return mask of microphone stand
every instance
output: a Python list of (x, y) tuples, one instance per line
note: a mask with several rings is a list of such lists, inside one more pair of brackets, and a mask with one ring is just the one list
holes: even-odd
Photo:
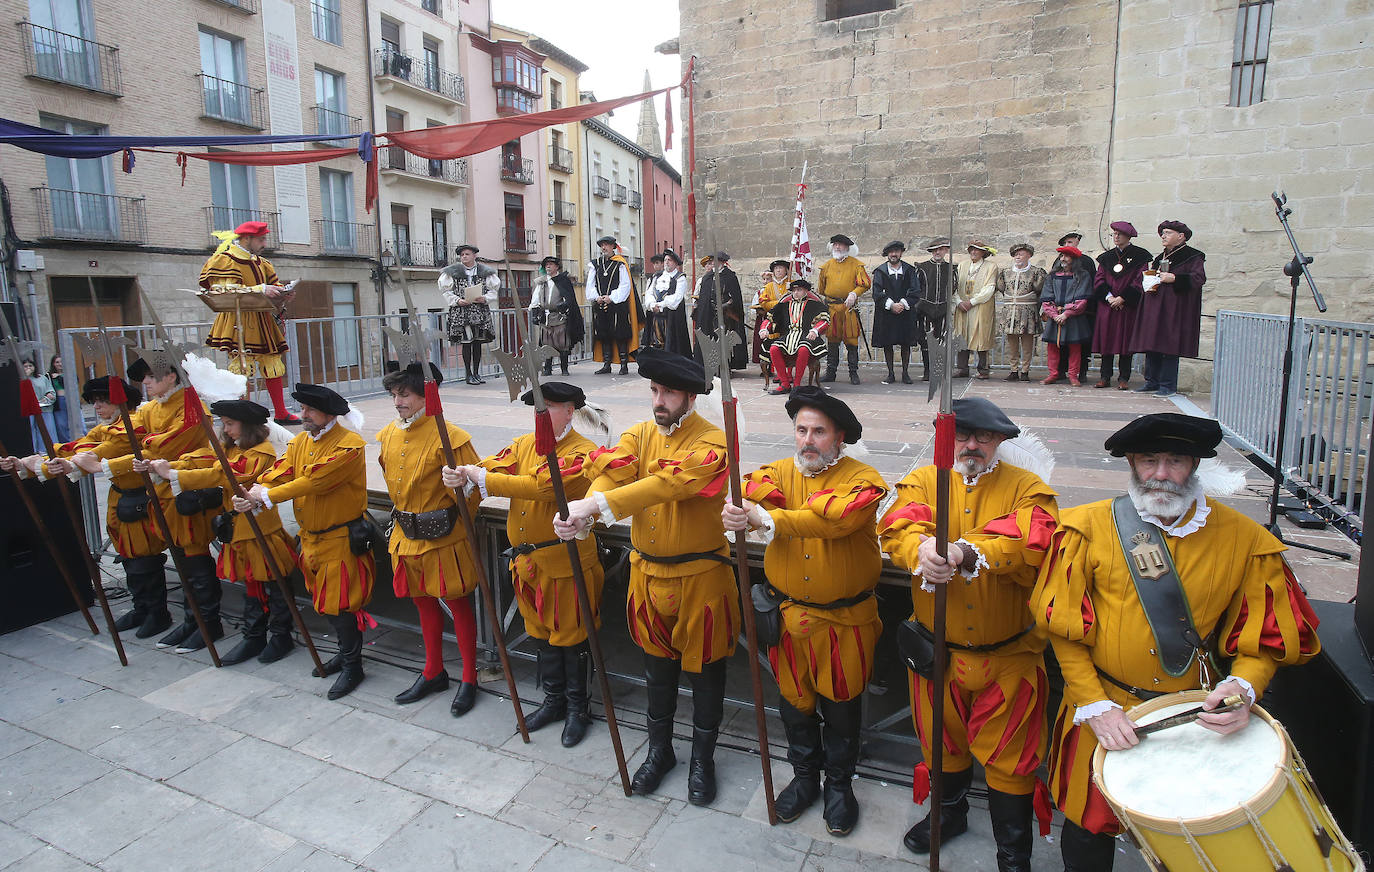
[(1326, 302), (1318, 290), (1308, 267), (1315, 259), (1302, 253), (1288, 220), (1293, 211), (1286, 207), (1286, 193), (1276, 191), (1270, 195), (1276, 207), (1276, 215), (1286, 233), (1294, 254), (1293, 259), (1282, 267), (1284, 274), (1290, 278), (1290, 302), (1287, 325), (1287, 337), (1284, 350), (1277, 439), (1273, 467), (1273, 485), (1270, 497), (1267, 529), (1284, 544), (1345, 560), (1351, 560), (1351, 554), (1299, 542), (1285, 538), (1277, 522), (1279, 498), (1287, 478), (1284, 465), (1293, 356), (1298, 290), (1301, 280), (1305, 278), (1319, 312), (1327, 312)]

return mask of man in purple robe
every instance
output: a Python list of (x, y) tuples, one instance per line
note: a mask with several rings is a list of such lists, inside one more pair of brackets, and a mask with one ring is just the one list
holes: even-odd
[(1145, 384), (1134, 390), (1141, 392), (1154, 391), (1158, 396), (1167, 397), (1177, 392), (1178, 369), (1180, 357), (1197, 357), (1199, 346), (1203, 286), (1206, 282), (1204, 253), (1188, 245), (1193, 232), (1186, 224), (1175, 220), (1166, 220), (1158, 225), (1158, 232), (1165, 250), (1154, 259), (1143, 280), (1143, 292), (1129, 348), (1136, 352), (1144, 352), (1146, 357), (1144, 370)]
[(1109, 388), (1116, 375), (1118, 390), (1127, 390), (1132, 368), (1131, 341), (1143, 288), (1141, 277), (1152, 261), (1148, 251), (1131, 243), (1139, 234), (1129, 221), (1116, 221), (1111, 224), (1114, 246), (1097, 257), (1093, 306), (1096, 310), (1091, 351), (1101, 356), (1101, 377), (1094, 388)]

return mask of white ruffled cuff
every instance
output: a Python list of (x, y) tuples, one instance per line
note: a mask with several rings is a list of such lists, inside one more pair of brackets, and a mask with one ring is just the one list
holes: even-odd
[(480, 467), (474, 467), (474, 471), (475, 483), (471, 477), (468, 482), (469, 490), (474, 487), (478, 490), (483, 500), (490, 496), (486, 486), (487, 470)]
[(612, 511), (604, 493), (596, 492), (591, 495), (595, 500), (597, 504), (599, 513), (599, 520), (605, 525), (609, 526), (614, 524), (619, 520)]
[(765, 546), (771, 543), (775, 537), (776, 533), (776, 524), (770, 513), (758, 506), (762, 522), (758, 529), (759, 536), (761, 541)]
[(169, 471), (171, 488), (174, 495), (179, 495), (183, 489), (179, 481), (179, 474), (177, 470), (174, 469)]
[(250, 496), (254, 499), (262, 502), (263, 506), (262, 510), (255, 510), (254, 514), (273, 508), (273, 503), (269, 497), (267, 487), (258, 483), (252, 487), (249, 492)]
[(921, 579), (920, 589), (925, 592), (934, 593), (936, 589), (933, 583), (926, 580), (918, 573), (913, 573), (913, 577)]
[(1120, 705), (1109, 700), (1103, 700), (1076, 708), (1073, 723), (1077, 726), (1112, 709), (1123, 709)]
[(1252, 707), (1255, 703), (1257, 698), (1253, 685), (1247, 680), (1241, 677), (1232, 675), (1227, 679), (1234, 681), (1242, 686), (1248, 698), (1249, 703)]
[(961, 538), (954, 543), (962, 549), (970, 549), (977, 557), (973, 570), (968, 571), (964, 570), (961, 566), (956, 569), (965, 579), (974, 579), (978, 577), (983, 569), (989, 568), (990, 564), (982, 553), (976, 546), (964, 539)]
[(102, 458), (100, 461), (100, 466), (103, 473), (108, 476), (112, 476), (110, 465), (107, 459)]

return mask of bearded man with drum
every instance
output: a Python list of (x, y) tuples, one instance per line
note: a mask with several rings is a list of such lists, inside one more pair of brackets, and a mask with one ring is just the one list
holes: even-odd
[[(1118, 820), (1092, 781), (1092, 757), (1098, 744), (1114, 752), (1139, 743), (1127, 711), (1145, 700), (1210, 684), (1213, 654), (1229, 659), (1229, 676), (1218, 682), (1203, 705), (1215, 709), (1227, 695), (1240, 694), (1253, 706), (1280, 665), (1304, 663), (1319, 651), (1315, 616), (1281, 554), (1285, 547), (1259, 524), (1205, 495), (1197, 470), (1202, 459), (1214, 457), (1223, 432), (1215, 420), (1166, 412), (1137, 418), (1107, 439), (1104, 447), (1114, 456), (1127, 458), (1132, 477), (1125, 495), (1065, 510), (1031, 604), (1036, 623), (1048, 631), (1067, 686), (1052, 734), (1049, 760), (1051, 797), (1067, 817), (1060, 843), (1066, 872), (1095, 872), (1112, 869)], [(1234, 711), (1201, 715), (1197, 723), (1224, 735), (1242, 729), (1249, 719), (1249, 704)]]

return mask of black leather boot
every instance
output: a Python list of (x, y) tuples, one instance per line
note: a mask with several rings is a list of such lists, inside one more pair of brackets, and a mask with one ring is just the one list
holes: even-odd
[(565, 719), (567, 712), (567, 699), (565, 695), (565, 668), (564, 649), (553, 646), (546, 640), (538, 640), (536, 652), (540, 685), (544, 693), (544, 698), (539, 708), (525, 718), (527, 730), (532, 732), (550, 724)]
[[(207, 555), (186, 556), (185, 561), (189, 579), (184, 579), (183, 588), (188, 597), (193, 597), (212, 641), (222, 638), (224, 633), (220, 615), (222, 589), (214, 559)], [(184, 622), (190, 622), (193, 630), (176, 648), (176, 653), (181, 654), (189, 653), (203, 649), (206, 644), (195, 621), (190, 603), (185, 608)]]
[(327, 693), (327, 699), (336, 700), (349, 694), (359, 686), (365, 677), (362, 666), (362, 656), (363, 634), (357, 624), (357, 616), (353, 613), (346, 613), (330, 616), (329, 620), (335, 631), (339, 642), (339, 675)]
[(472, 384), (477, 385), (484, 384), (485, 380), (480, 374), (481, 365), (482, 347), (483, 343), (479, 342), (471, 342), (472, 370)]
[(124, 632), (140, 627), (147, 616), (145, 610), (146, 600), (141, 594), (141, 587), (144, 581), (135, 568), (140, 560), (146, 558), (120, 558), (119, 562), (123, 563), (132, 608), (120, 616), (115, 622), (115, 629), (120, 632)]
[(839, 342), (827, 343), (827, 356), (826, 369), (820, 380), (822, 382), (834, 382), (836, 378), (839, 362)]
[(603, 361), (603, 365), (600, 369), (596, 370), (596, 374), (607, 374), (611, 373), (613, 353), (613, 345), (611, 342), (604, 341), (600, 342), (602, 351)]
[[(967, 818), (968, 808), (967, 794), (972, 778), (972, 768), (959, 773), (944, 773), (942, 786), (943, 792), (941, 814), (941, 839), (943, 844), (966, 832), (968, 828)], [(930, 814), (912, 827), (904, 836), (903, 843), (911, 851), (918, 854), (927, 854), (930, 850)]]
[(847, 359), (851, 385), (856, 385), (860, 384), (860, 379), (858, 374), (859, 356), (859, 351), (857, 345), (847, 346)]
[(647, 721), (648, 745), (647, 756), (632, 778), (632, 792), (641, 795), (651, 794), (657, 789), (662, 779), (677, 763), (672, 744), (675, 714), (678, 696), (678, 681), (680, 673), (680, 661), (645, 654), (646, 687), (648, 702), (648, 716)]
[(629, 373), (628, 365), (629, 359), (629, 348), (628, 341), (621, 341), (618, 347), (620, 363), (619, 374), (624, 375)]
[(267, 643), (267, 611), (263, 602), (251, 596), (245, 596), (244, 605), (244, 624), (240, 641), (230, 652), (221, 656), (222, 665), (236, 665), (256, 656), (262, 652)]
[(846, 702), (836, 702), (819, 696), (817, 703), (822, 719), (825, 776), (824, 791), (824, 817), (829, 834), (842, 836), (848, 835), (857, 823), (860, 811), (853, 791), (852, 782), (861, 751), (861, 700), (857, 698)]
[(714, 764), (714, 754), (719, 728), (723, 718), (723, 700), (727, 660), (722, 659), (702, 666), (701, 672), (691, 676), (693, 708), (693, 738), (688, 777), (688, 802), (694, 805), (707, 806), (715, 799), (717, 791)]
[(172, 621), (166, 601), (165, 553), (125, 560), (126, 575), (129, 579), (131, 595), (135, 600), (135, 610), (142, 612), (143, 618), (135, 634), (137, 638), (147, 638), (164, 631), (171, 625)]
[(566, 721), (561, 737), (561, 744), (565, 747), (574, 747), (582, 741), (590, 724), (588, 684), (590, 656), (585, 642), (579, 645), (560, 649), (564, 662), (566, 677)]
[(1033, 842), (1032, 825), (1033, 809), (1032, 796), (1007, 794), (989, 787), (989, 808), (993, 833), (997, 846), (998, 872), (1030, 872)]
[(561, 374), (565, 375), (569, 374), (569, 352), (560, 352), (560, 358)]
[(817, 713), (806, 714), (797, 709), (786, 700), (779, 698), (779, 709), (788, 742), (788, 759), (793, 769), (793, 779), (776, 797), (775, 808), (778, 821), (789, 824), (799, 818), (805, 810), (815, 803), (821, 794), (820, 776), (823, 760), (820, 717)]
[(921, 352), (922, 368), (922, 381), (929, 381), (930, 377), (930, 352), (926, 343), (922, 343), (919, 347)]
[(293, 621), (288, 604), (279, 586), (275, 584), (267, 585), (268, 603), (268, 628), (269, 638), (266, 646), (258, 657), (258, 661), (265, 664), (275, 662), (288, 655), (295, 647), (292, 637)]
[(425, 678), (423, 671), (418, 675), (411, 687), (395, 696), (393, 701), (400, 705), (405, 705), (420, 701), (431, 694), (448, 690), (449, 676), (446, 670), (442, 670), (432, 678)]
[(1109, 872), (1113, 869), (1115, 852), (1115, 838), (1109, 835), (1092, 833), (1066, 819), (1060, 835), (1061, 855), (1065, 872)]

